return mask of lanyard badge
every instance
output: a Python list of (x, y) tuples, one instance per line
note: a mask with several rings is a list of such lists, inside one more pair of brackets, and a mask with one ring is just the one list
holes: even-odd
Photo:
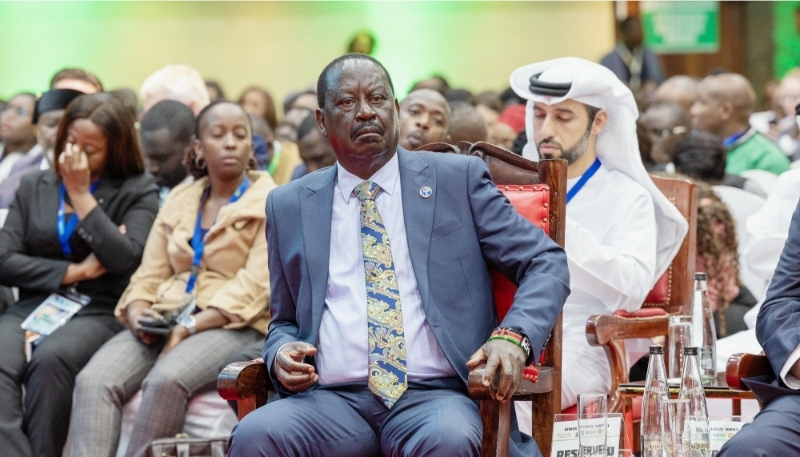
[[(75, 214), (71, 214), (68, 221), (65, 212), (66, 190), (62, 182), (60, 186), (59, 197), (59, 206), (57, 216), (57, 228), (58, 236), (62, 251), (65, 257), (71, 257), (72, 252), (69, 240), (73, 233), (79, 221), (77, 216)], [(99, 180), (98, 180), (91, 184), (90, 191), (93, 195), (99, 184)]]
[[(194, 290), (204, 251), (206, 230), (202, 230), (203, 208), (205, 203), (210, 193), (210, 185), (204, 191), (200, 201), (194, 233), (191, 241), (191, 245), (194, 251), (194, 255), (186, 290), (186, 295), (192, 295)], [(235, 203), (244, 193), (250, 185), (250, 179), (246, 176), (244, 180), (231, 197), (227, 204)]]

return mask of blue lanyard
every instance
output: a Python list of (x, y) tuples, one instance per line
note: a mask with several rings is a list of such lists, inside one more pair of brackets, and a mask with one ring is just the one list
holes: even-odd
[(582, 188), (596, 172), (597, 172), (601, 165), (601, 163), (597, 157), (594, 162), (586, 172), (582, 176), (576, 184), (569, 190), (567, 194), (566, 201), (568, 203), (575, 197)]
[[(69, 240), (73, 233), (79, 221), (77, 216), (72, 214), (67, 222), (65, 210), (66, 189), (62, 182), (60, 186), (60, 194), (59, 207), (57, 215), (57, 228), (59, 241), (61, 245), (62, 251), (65, 257), (71, 257), (72, 252)], [(99, 183), (99, 179), (90, 185), (90, 192), (93, 194), (97, 188)]]
[[(205, 203), (210, 193), (210, 186), (205, 189), (200, 202), (194, 233), (191, 242), (194, 253), (190, 276), (187, 283), (186, 293), (191, 294), (194, 289), (199, 271), (204, 251), (205, 243), (205, 236), (208, 230), (202, 230), (203, 208)], [(228, 204), (234, 203), (240, 199), (251, 183), (249, 179), (246, 175), (244, 180), (231, 197)]]
[(746, 131), (732, 135), (723, 141), (723, 145), (725, 148), (729, 148), (741, 138), (746, 134), (748, 133), (747, 129)]

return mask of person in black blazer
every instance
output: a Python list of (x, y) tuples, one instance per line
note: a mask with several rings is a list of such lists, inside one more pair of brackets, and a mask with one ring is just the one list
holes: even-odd
[(756, 335), (773, 370), (773, 374), (755, 378), (750, 378), (743, 380), (764, 406), (753, 422), (743, 427), (720, 451), (717, 457), (736, 456), (781, 456), (800, 455), (800, 203), (792, 216), (787, 240), (757, 319)]
[[(114, 307), (141, 260), (144, 245), (158, 210), (157, 188), (153, 177), (144, 173), (144, 160), (137, 141), (132, 113), (108, 94), (81, 95), (69, 105), (59, 127), (56, 141), (54, 170), (37, 172), (23, 178), (0, 234), (0, 285), (19, 287), (19, 300), (0, 316), (0, 446), (6, 456), (60, 456), (67, 437), (75, 376), (103, 344), (123, 328), (113, 314)], [(90, 297), (91, 301), (63, 326), (42, 340), (27, 362), (25, 352), (25, 331), (20, 327), (23, 320), (53, 292), (71, 290)], [(77, 224), (69, 229), (72, 218), (77, 218)]]

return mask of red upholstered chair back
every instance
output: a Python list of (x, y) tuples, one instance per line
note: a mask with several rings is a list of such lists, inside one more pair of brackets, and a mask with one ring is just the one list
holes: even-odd
[[(567, 164), (565, 160), (547, 160), (532, 162), (499, 147), (483, 142), (473, 144), (462, 142), (457, 146), (441, 143), (424, 145), (421, 150), (477, 156), (486, 162), (494, 182), (521, 215), (546, 232), (549, 237), (563, 247), (565, 235), (565, 223)], [(553, 416), (560, 412), (562, 319), (559, 315), (538, 365), (526, 368), (521, 384), (513, 400), (534, 402), (532, 429), (543, 455), (550, 455), (550, 441), (553, 431)], [(502, 404), (487, 397), (488, 391), (478, 379), (483, 380), (478, 367), (471, 371), (468, 386), (471, 398), (481, 400), (480, 405), (484, 427), (481, 456), (486, 457), (507, 456), (510, 421), (510, 409), (507, 403)], [(502, 320), (512, 303), (517, 287), (496, 271), (493, 275), (493, 290), (498, 317)]]
[(691, 302), (696, 253), (696, 228), (697, 207), (696, 186), (689, 181), (680, 179), (651, 176), (652, 180), (662, 192), (677, 208), (693, 229), (689, 231), (669, 268), (662, 276), (647, 296), (643, 305), (643, 309), (661, 308), (669, 314), (688, 314)]
[[(542, 230), (549, 236), (550, 232), (549, 217), (550, 195), (550, 187), (544, 184), (519, 186), (498, 185), (498, 187), (508, 199), (520, 215)], [(494, 298), (498, 320), (502, 321), (512, 304), (517, 287), (503, 275), (493, 270), (492, 274)]]

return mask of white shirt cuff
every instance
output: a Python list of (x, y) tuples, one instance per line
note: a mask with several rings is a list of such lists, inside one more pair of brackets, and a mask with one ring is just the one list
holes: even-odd
[(788, 387), (795, 390), (800, 390), (800, 380), (789, 372), (794, 365), (800, 357), (800, 344), (792, 352), (787, 359), (787, 360), (782, 368), (780, 375), (781, 378)]

